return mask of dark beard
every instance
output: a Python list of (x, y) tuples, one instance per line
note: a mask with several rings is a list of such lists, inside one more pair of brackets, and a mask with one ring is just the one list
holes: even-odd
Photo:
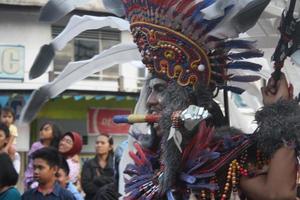
[[(190, 92), (187, 88), (178, 86), (177, 82), (171, 82), (166, 89), (163, 100), (163, 111), (162, 116), (159, 122), (159, 127), (162, 134), (161, 145), (161, 156), (160, 161), (163, 168), (164, 173), (163, 177), (160, 181), (161, 194), (165, 194), (169, 190), (171, 189), (180, 170), (181, 157), (181, 153), (175, 143), (173, 139), (167, 140), (172, 125), (171, 116), (174, 111), (183, 110), (187, 108), (191, 104), (190, 99)], [(184, 144), (191, 138), (183, 133), (183, 139), (182, 144)]]
[[(170, 129), (172, 125), (171, 117), (174, 111), (182, 111), (186, 109), (189, 105), (195, 105), (199, 106), (204, 107), (210, 111), (214, 108), (213, 104), (212, 95), (211, 91), (208, 90), (206, 86), (198, 85), (194, 90), (190, 87), (184, 87), (180, 86), (174, 81), (169, 83), (165, 91), (163, 98), (162, 107), (163, 107), (162, 116), (159, 122), (160, 133), (162, 133), (161, 138), (160, 148), (161, 152), (160, 158), (160, 162), (163, 168), (163, 177), (159, 180), (160, 184), (160, 192), (162, 195), (172, 188), (181, 170), (181, 162), (182, 154), (176, 145), (173, 138), (167, 141), (169, 135)], [(184, 148), (190, 141), (194, 135), (197, 131), (196, 128), (194, 132), (190, 132), (180, 127), (180, 133), (182, 134), (182, 138), (181, 149), (184, 150)]]

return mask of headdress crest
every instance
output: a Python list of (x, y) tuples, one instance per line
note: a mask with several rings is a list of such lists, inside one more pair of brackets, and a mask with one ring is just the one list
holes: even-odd
[[(236, 35), (240, 32), (245, 30), (228, 30), (221, 31), (220, 27), (230, 24), (233, 28), (242, 29), (241, 27), (248, 29), (250, 25), (242, 25), (238, 19), (238, 15), (242, 16), (240, 11), (244, 8), (247, 13), (247, 5), (251, 0), (243, 3), (233, 0), (126, 0), (122, 0), (126, 17), (130, 20), (132, 34), (141, 54), (143, 58), (143, 62), (146, 66), (154, 75), (167, 80), (175, 79), (180, 85), (185, 86), (190, 85), (194, 86), (197, 82), (201, 82), (209, 86), (223, 88), (227, 80), (247, 82), (258, 80), (259, 76), (236, 76), (232, 74), (228, 74), (228, 69), (244, 69), (258, 71), (262, 68), (260, 65), (242, 60), (245, 58), (260, 57), (264, 55), (254, 47), (254, 42), (243, 40), (233, 40), (229, 38)], [(268, 4), (259, 6), (251, 11), (260, 13), (263, 9), (260, 8)], [(243, 92), (238, 88), (229, 87), (236, 92)], [(254, 24), (253, 20), (249, 20)]]

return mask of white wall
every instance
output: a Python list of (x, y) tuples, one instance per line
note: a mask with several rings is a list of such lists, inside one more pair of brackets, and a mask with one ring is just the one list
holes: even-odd
[(13, 12), (9, 11), (1, 10), (0, 15), (0, 45), (23, 45), (25, 48), (25, 66), (24, 83), (15, 83), (7, 85), (1, 84), (0, 89), (32, 89), (37, 87), (36, 83), (44, 83), (48, 81), (48, 75), (46, 74), (39, 78), (34, 80), (29, 81), (28, 76), (29, 71), (35, 57), (38, 53), (41, 45), (49, 42), (51, 38), (51, 30), (49, 25), (42, 23), (38, 22), (38, 13), (34, 12), (17, 11)]

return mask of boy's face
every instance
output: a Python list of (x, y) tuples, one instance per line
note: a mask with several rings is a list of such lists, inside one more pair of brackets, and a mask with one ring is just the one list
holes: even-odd
[(13, 113), (7, 112), (2, 112), (1, 115), (1, 122), (5, 124), (5, 125), (9, 127), (12, 123), (13, 125), (14, 119), (14, 118), (12, 114)]
[(0, 151), (3, 147), (4, 148), (8, 141), (8, 139), (5, 134), (3, 130), (0, 130)]
[(49, 165), (46, 160), (39, 158), (35, 158), (33, 162), (34, 174), (34, 179), (37, 181), (42, 185), (47, 183), (50, 182), (55, 179), (55, 175), (57, 172), (58, 167), (56, 166), (52, 166), (54, 167), (49, 166)]
[(60, 185), (64, 188), (66, 188), (66, 186), (69, 181), (69, 177), (65, 172), (63, 169), (59, 168), (59, 169), (56, 175), (57, 180)]

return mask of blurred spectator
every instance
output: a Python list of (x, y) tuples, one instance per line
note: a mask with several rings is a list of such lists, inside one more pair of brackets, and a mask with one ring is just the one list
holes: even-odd
[[(8, 153), (6, 148), (5, 148), (9, 140), (10, 133), (8, 127), (4, 124), (0, 123), (0, 152), (3, 153)], [(9, 157), (12, 159), (13, 165), (18, 174), (20, 170), (20, 157), (18, 153), (16, 152), (15, 151), (15, 155)]]
[(84, 165), (82, 170), (81, 179), (81, 184), (84, 191), (86, 195), (84, 200), (89, 200), (96, 199), (100, 200), (113, 199), (118, 199), (118, 193), (115, 186), (114, 173), (113, 156), (114, 158), (113, 149), (113, 140), (111, 136), (105, 135), (98, 135), (95, 146), (96, 156), (92, 159), (88, 160)]
[(13, 161), (16, 153), (16, 139), (18, 135), (17, 127), (14, 125), (15, 119), (15, 114), (12, 108), (8, 107), (5, 107), (1, 109), (0, 122), (6, 125), (9, 129), (9, 133), (10, 133), (8, 141), (5, 147), (5, 151), (9, 154)]
[(37, 187), (37, 182), (34, 181), (33, 176), (33, 165), (32, 154), (36, 151), (44, 147), (52, 147), (58, 149), (58, 145), (61, 138), (61, 132), (57, 125), (51, 122), (45, 122), (41, 127), (39, 131), (39, 141), (34, 142), (31, 147), (30, 151), (28, 153), (29, 162), (27, 168), (25, 172), (24, 185), (25, 190), (28, 189)]
[[(119, 181), (119, 166), (121, 158), (125, 149), (128, 148), (128, 139), (120, 143), (117, 147), (115, 151), (114, 158), (114, 162), (115, 176), (118, 183)], [(122, 176), (121, 178), (123, 178)]]
[(32, 155), (34, 171), (34, 178), (38, 183), (38, 187), (26, 191), (22, 196), (22, 200), (47, 200), (45, 199), (52, 200), (75, 200), (74, 196), (67, 190), (61, 187), (56, 181), (56, 176), (61, 159), (57, 149), (49, 147), (45, 147), (34, 152)]
[(0, 176), (0, 200), (21, 200), (21, 196), (18, 190), (14, 187), (16, 184), (18, 180), (18, 175), (16, 171), (13, 166), (11, 159), (8, 154), (4, 153), (0, 153), (0, 161), (1, 165)]
[(69, 175), (70, 179), (70, 183), (71, 182), (76, 185), (80, 175), (80, 160), (78, 155), (81, 151), (83, 143), (82, 138), (80, 134), (76, 132), (68, 132), (63, 135), (63, 136), (59, 143), (59, 147), (58, 149), (61, 154), (66, 158), (70, 171)]
[(75, 185), (68, 180), (70, 180), (69, 175), (70, 170), (67, 161), (63, 158), (62, 157), (58, 171), (58, 172), (56, 175), (58, 183), (64, 188), (71, 192), (75, 198), (77, 200), (83, 200), (83, 198), (81, 194), (78, 191)]

